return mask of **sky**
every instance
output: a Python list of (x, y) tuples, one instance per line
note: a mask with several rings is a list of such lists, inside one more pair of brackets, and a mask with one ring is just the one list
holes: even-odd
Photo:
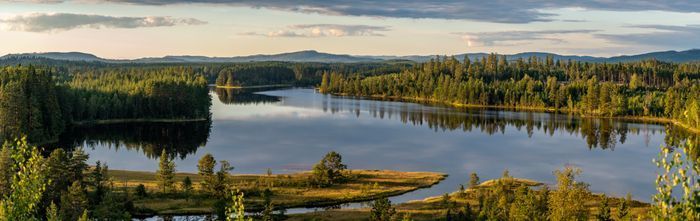
[(37, 52), (72, 51), (91, 53), (104, 58), (125, 59), (171, 55), (236, 56), (280, 53), (304, 50), (315, 50), (328, 53), (362, 55), (447, 55), (478, 52), (492, 52), (506, 54), (537, 51), (573, 55), (611, 56), (670, 50), (686, 50), (700, 47), (700, 0), (517, 0), (356, 0), (352, 1), (330, 0), (34, 0), (25, 1), (0, 0), (0, 54)]

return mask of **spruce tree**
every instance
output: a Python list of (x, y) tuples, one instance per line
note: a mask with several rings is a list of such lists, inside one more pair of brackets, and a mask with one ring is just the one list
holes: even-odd
[(159, 164), (159, 168), (156, 173), (160, 188), (162, 192), (167, 193), (172, 192), (174, 185), (175, 165), (173, 161), (169, 157), (164, 149), (161, 154)]

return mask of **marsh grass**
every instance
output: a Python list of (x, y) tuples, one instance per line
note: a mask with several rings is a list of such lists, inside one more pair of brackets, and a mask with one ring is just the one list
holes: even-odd
[[(327, 187), (320, 188), (310, 181), (311, 176), (310, 172), (306, 172), (291, 174), (265, 175), (231, 175), (231, 187), (243, 191), (246, 196), (246, 209), (252, 211), (259, 211), (263, 209), (263, 202), (262, 193), (266, 188), (272, 191), (272, 202), (276, 208), (313, 207), (321, 207), (330, 206), (353, 202), (367, 201), (385, 197), (398, 195), (437, 184), (447, 176), (445, 174), (429, 172), (405, 172), (382, 170), (347, 170), (344, 182)], [(133, 194), (138, 185), (144, 185), (148, 193), (146, 197), (137, 197), (134, 201), (134, 205), (145, 215), (159, 214), (163, 215), (210, 214), (216, 200), (199, 191), (202, 177), (197, 174), (189, 173), (176, 173), (175, 178), (178, 188), (186, 176), (191, 178), (195, 192), (188, 195), (183, 193), (180, 188), (176, 193), (160, 194), (154, 172), (110, 170), (110, 175), (115, 189), (122, 192)]]

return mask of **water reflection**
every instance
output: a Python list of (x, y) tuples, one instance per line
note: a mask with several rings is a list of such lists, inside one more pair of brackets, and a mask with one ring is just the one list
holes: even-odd
[(255, 93), (260, 91), (273, 89), (275, 88), (260, 88), (246, 89), (224, 88), (213, 88), (220, 102), (226, 104), (262, 104), (279, 102), (280, 100), (278, 97)]
[[(160, 132), (166, 128), (138, 129), (125, 126), (102, 130), (96, 129), (76, 130), (69, 144), (95, 147), (89, 150), (91, 161), (106, 160), (110, 168), (155, 171), (158, 162), (149, 158), (159, 154), (160, 148), (185, 144), (177, 154), (182, 158), (176, 161), (178, 171), (195, 172), (197, 161), (204, 154), (211, 153), (218, 159), (230, 161), (236, 168), (234, 173), (265, 173), (269, 167), (275, 174), (307, 170), (325, 153), (332, 150), (340, 152), (348, 165), (355, 169), (386, 169), (408, 171), (428, 171), (443, 172), (450, 175), (446, 180), (431, 188), (392, 198), (392, 202), (404, 202), (453, 191), (468, 180), (469, 173), (476, 172), (484, 179), (497, 178), (506, 167), (512, 175), (553, 183), (552, 171), (567, 165), (574, 165), (583, 169), (583, 181), (590, 183), (593, 191), (619, 195), (631, 192), (636, 199), (648, 201), (654, 192), (655, 167), (650, 160), (658, 155), (658, 147), (664, 142), (665, 126), (606, 119), (582, 118), (565, 114), (521, 112), (474, 109), (459, 110), (447, 107), (390, 101), (367, 100), (318, 94), (311, 89), (285, 89), (262, 91), (212, 90), (218, 99), (213, 98), (211, 132), (208, 126), (201, 126), (207, 135), (198, 135), (200, 128), (183, 129), (179, 132)], [(155, 140), (150, 134), (167, 134)], [(129, 147), (115, 150), (114, 145)]]
[(557, 131), (579, 136), (587, 142), (589, 148), (614, 149), (616, 144), (624, 144), (628, 133), (644, 136), (647, 146), (651, 135), (663, 132), (663, 127), (629, 127), (632, 122), (626, 122), (608, 118), (583, 118), (570, 114), (529, 112), (516, 112), (478, 108), (465, 108), (458, 111), (449, 107), (419, 106), (393, 101), (372, 102), (360, 98), (324, 96), (322, 104), (322, 111), (334, 114), (345, 112), (352, 113), (359, 119), (362, 112), (366, 111), (368, 116), (381, 119), (386, 119), (398, 118), (402, 123), (417, 126), (426, 126), (436, 131), (454, 131), (473, 132), (478, 131), (489, 135), (506, 133), (506, 128), (511, 127), (518, 131), (525, 131), (529, 138), (536, 131), (541, 131), (550, 136), (555, 136)]
[(119, 151), (120, 148), (124, 148), (128, 151), (132, 151), (141, 152), (150, 159), (154, 159), (160, 156), (163, 148), (173, 157), (178, 157), (183, 160), (189, 155), (195, 153), (198, 148), (206, 145), (211, 129), (211, 119), (205, 121), (165, 123), (160, 122), (156, 123), (123, 123), (102, 125), (80, 126), (69, 127), (61, 136), (59, 142), (51, 145), (58, 147), (73, 147), (82, 146), (93, 149), (97, 147), (105, 147)]

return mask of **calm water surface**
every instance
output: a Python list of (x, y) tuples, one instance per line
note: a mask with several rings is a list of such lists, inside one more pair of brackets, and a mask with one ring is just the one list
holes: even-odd
[(276, 89), (251, 93), (232, 90), (212, 91), (212, 119), (210, 123), (188, 124), (115, 125), (73, 130), (66, 140), (84, 147), (89, 154), (92, 162), (99, 160), (107, 163), (111, 169), (156, 171), (158, 163), (156, 157), (162, 148), (176, 149), (177, 155), (177, 171), (196, 172), (197, 160), (206, 153), (212, 153), (217, 160), (229, 160), (235, 168), (234, 173), (265, 173), (268, 167), (275, 173), (291, 173), (310, 169), (327, 151), (336, 151), (342, 154), (344, 162), (352, 169), (382, 169), (408, 171), (433, 171), (449, 174), (448, 178), (436, 186), (392, 198), (392, 202), (403, 202), (451, 192), (468, 181), (469, 173), (476, 172), (484, 180), (500, 177), (505, 168), (514, 176), (554, 183), (552, 171), (571, 164), (582, 169), (581, 180), (591, 184), (591, 190), (617, 196), (630, 192), (638, 200), (649, 201), (654, 193), (655, 167), (652, 160), (657, 154), (664, 137), (664, 126), (604, 119), (584, 119), (560, 114), (459, 109), (401, 102), (368, 100), (319, 94), (312, 89)]

